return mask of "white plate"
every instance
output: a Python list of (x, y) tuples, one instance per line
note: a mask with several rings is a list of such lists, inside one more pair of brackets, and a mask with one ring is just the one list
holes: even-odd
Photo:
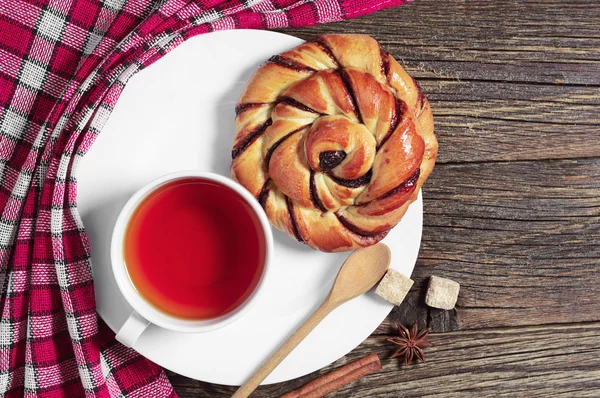
[[(269, 31), (238, 30), (211, 33), (192, 38), (130, 80), (97, 141), (81, 162), (76, 173), (79, 181), (79, 209), (90, 240), (98, 312), (114, 331), (119, 329), (132, 310), (118, 290), (110, 268), (109, 245), (113, 225), (122, 206), (137, 189), (158, 176), (179, 170), (194, 169), (216, 172), (228, 176), (234, 132), (234, 106), (248, 78), (259, 65), (271, 56), (300, 44), (301, 39)], [(265, 281), (264, 293), (244, 317), (223, 329), (203, 334), (186, 334), (173, 332), (151, 325), (135, 344), (134, 349), (161, 366), (188, 377), (214, 383), (239, 386), (316, 307), (325, 296), (339, 267), (349, 253), (327, 254), (313, 250), (274, 229), (275, 245), (272, 272)], [(393, 308), (371, 292), (340, 307), (327, 317), (267, 379), (266, 384), (292, 379), (322, 368), (349, 352), (371, 334)], [(392, 267), (409, 276), (412, 272), (419, 250), (422, 228), (422, 202), (420, 196), (396, 228), (383, 240), (393, 249)]]

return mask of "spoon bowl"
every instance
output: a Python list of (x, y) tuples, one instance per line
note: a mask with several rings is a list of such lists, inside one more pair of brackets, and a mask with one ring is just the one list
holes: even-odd
[(329, 301), (337, 304), (336, 307), (341, 304), (367, 292), (381, 280), (389, 268), (391, 257), (390, 249), (384, 243), (380, 243), (373, 246), (358, 250), (351, 254), (346, 260), (340, 269), (328, 296), (325, 302)]

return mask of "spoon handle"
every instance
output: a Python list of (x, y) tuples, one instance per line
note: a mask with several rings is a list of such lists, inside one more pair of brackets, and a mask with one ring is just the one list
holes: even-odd
[(260, 384), (300, 343), (331, 311), (337, 307), (328, 297), (319, 307), (288, 339), (285, 343), (278, 348), (278, 349), (235, 393), (231, 398), (247, 398)]

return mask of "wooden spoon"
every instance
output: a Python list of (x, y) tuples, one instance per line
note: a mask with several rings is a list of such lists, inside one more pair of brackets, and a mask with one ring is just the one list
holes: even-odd
[(251, 378), (236, 391), (232, 398), (244, 398), (249, 396), (260, 384), (297, 346), (330, 312), (342, 304), (370, 290), (384, 275), (389, 267), (391, 256), (389, 248), (383, 242), (373, 246), (355, 251), (349, 256), (342, 266), (327, 297), (319, 307), (297, 330), (254, 374)]

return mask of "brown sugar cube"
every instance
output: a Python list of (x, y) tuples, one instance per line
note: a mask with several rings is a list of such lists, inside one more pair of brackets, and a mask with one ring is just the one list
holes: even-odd
[(400, 305), (408, 293), (414, 282), (409, 278), (405, 276), (400, 272), (390, 268), (379, 283), (375, 291), (375, 293), (384, 299), (395, 305)]
[(430, 276), (428, 288), (426, 295), (425, 302), (428, 306), (441, 309), (450, 310), (454, 308), (456, 304), (460, 287), (459, 283), (449, 279), (435, 276)]

